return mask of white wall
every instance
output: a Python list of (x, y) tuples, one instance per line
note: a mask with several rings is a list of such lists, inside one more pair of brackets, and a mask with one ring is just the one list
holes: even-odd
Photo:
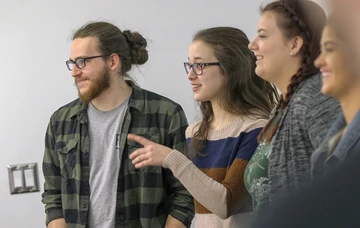
[[(196, 113), (190, 86), (185, 74), (182, 63), (187, 60), (187, 51), (193, 35), (198, 29), (222, 25), (238, 27), (244, 30), (250, 38), (254, 37), (259, 16), (258, 9), (262, 0), (185, 0), (181, 1), (159, 0), (108, 0), (104, 1), (86, 0), (71, 1), (67, 0), (56, 1), (44, 0), (0, 0), (0, 124), (1, 128), (0, 135), (1, 156), (0, 165), (0, 203), (1, 227), (44, 227), (44, 205), (40, 202), (43, 185), (41, 166), (43, 152), (45, 131), (50, 115), (59, 107), (74, 99), (77, 95), (70, 72), (66, 68), (65, 61), (69, 56), (70, 37), (73, 31), (90, 20), (106, 20), (116, 24), (122, 29), (137, 30), (149, 40), (150, 59), (146, 65), (133, 72), (141, 86), (171, 98), (182, 105), (190, 123), (195, 119)], [(11, 164), (38, 162), (41, 192), (16, 195), (10, 195), (6, 165)]]

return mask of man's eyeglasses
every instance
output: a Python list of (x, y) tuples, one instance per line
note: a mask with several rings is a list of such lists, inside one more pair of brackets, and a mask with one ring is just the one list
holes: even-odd
[(110, 55), (99, 55), (97, 56), (93, 56), (82, 58), (78, 58), (74, 60), (74, 61), (70, 59), (66, 61), (67, 68), (71, 71), (72, 71), (74, 66), (75, 64), (77, 68), (80, 69), (84, 68), (86, 65), (86, 61), (90, 59), (98, 58), (103, 57), (107, 57)]
[(189, 74), (189, 73), (192, 68), (193, 72), (197, 75), (201, 75), (203, 72), (203, 68), (206, 66), (216, 65), (220, 65), (220, 63), (218, 62), (202, 63), (196, 63), (190, 64), (190, 62), (184, 62), (184, 67), (187, 74)]

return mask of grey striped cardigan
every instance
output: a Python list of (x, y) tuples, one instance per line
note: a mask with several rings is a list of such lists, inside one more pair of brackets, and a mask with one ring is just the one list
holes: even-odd
[(313, 151), (319, 146), (326, 135), (329, 129), (341, 111), (339, 103), (333, 98), (323, 95), (320, 91), (322, 84), (321, 79), (321, 75), (318, 73), (304, 80), (300, 85), (293, 95), (285, 111), (273, 140), (273, 145), (269, 160), (270, 200), (271, 204), (276, 198), (285, 196), (291, 189), (299, 190), (302, 183), (310, 182), (311, 174), (311, 165), (310, 158)]

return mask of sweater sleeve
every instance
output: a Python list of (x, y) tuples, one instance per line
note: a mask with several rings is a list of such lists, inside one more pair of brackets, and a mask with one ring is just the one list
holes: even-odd
[(244, 185), (244, 172), (247, 164), (255, 150), (258, 144), (256, 138), (262, 128), (257, 128), (245, 134), (241, 135), (242, 138), (237, 151), (236, 157), (230, 166), (227, 170), (224, 180), (220, 183), (208, 176), (198, 168), (185, 156), (176, 150), (174, 150), (168, 155), (163, 164), (163, 167), (170, 169), (174, 174), (193, 196), (196, 200), (213, 213), (223, 219), (227, 218), (240, 209), (246, 202), (249, 196)]

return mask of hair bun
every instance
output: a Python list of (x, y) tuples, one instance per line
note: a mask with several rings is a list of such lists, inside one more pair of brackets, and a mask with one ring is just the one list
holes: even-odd
[(129, 45), (131, 50), (132, 64), (143, 64), (147, 62), (148, 58), (148, 52), (146, 48), (147, 46), (147, 42), (145, 38), (140, 34), (137, 32), (132, 32), (129, 30), (124, 30), (123, 33)]
[(297, 0), (280, 0), (280, 2), (284, 5), (288, 7), (295, 8), (298, 2)]

